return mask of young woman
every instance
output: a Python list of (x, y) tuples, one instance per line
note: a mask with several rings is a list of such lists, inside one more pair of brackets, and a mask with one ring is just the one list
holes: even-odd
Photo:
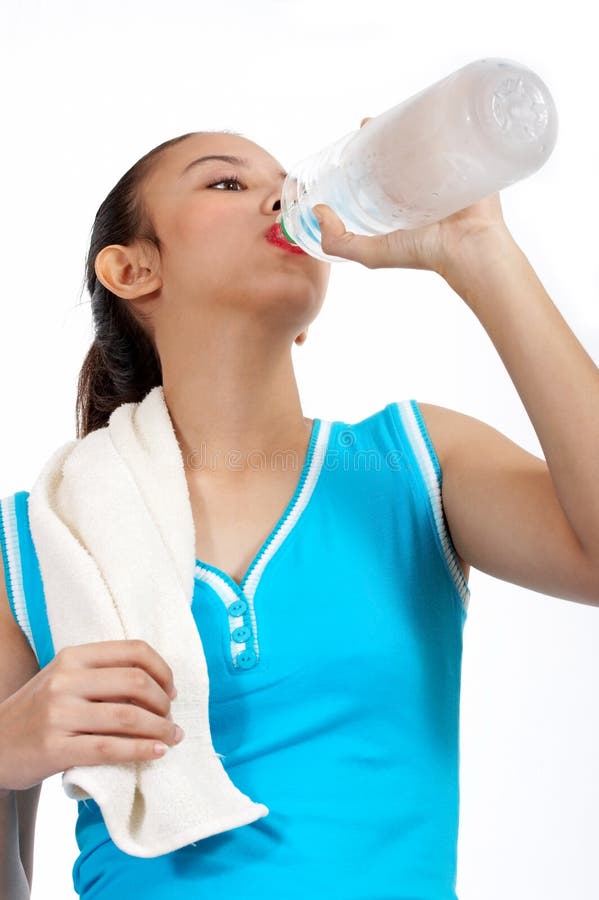
[[(111, 191), (96, 214), (86, 268), (96, 336), (81, 370), (77, 409), (78, 438), (106, 425), (113, 410), (161, 385), (185, 463), (196, 534), (196, 577), (192, 610), (207, 655), (212, 739), (237, 787), (269, 807), (269, 816), (154, 858), (129, 857), (114, 846), (95, 801), (79, 801), (74, 887), (83, 899), (125, 900), (134, 888), (146, 900), (242, 895), (245, 899), (325, 897), (361, 900), (455, 899), (458, 810), (458, 730), (462, 631), (467, 612), (469, 566), (542, 593), (596, 606), (599, 602), (599, 487), (595, 475), (599, 390), (598, 371), (551, 301), (503, 221), (498, 194), (427, 227), (373, 237), (349, 234), (333, 210), (321, 206), (323, 250), (370, 267), (409, 267), (437, 271), (478, 317), (509, 371), (542, 444), (546, 462), (525, 451), (490, 426), (452, 410), (411, 400), (395, 401), (355, 424), (304, 417), (292, 364), (291, 345), (302, 343), (325, 298), (331, 264), (282, 248), (267, 238), (278, 214), (284, 171), (263, 148), (233, 132), (199, 132), (165, 142), (137, 162)], [(174, 687), (171, 669), (150, 645), (135, 641), (88, 643), (54, 652), (27, 514), (26, 490), (0, 501), (2, 560), (0, 608), (0, 819), (2, 896), (27, 897), (31, 883), (36, 805), (43, 779), (71, 766), (154, 759), (156, 742), (183, 740), (168, 717)]]

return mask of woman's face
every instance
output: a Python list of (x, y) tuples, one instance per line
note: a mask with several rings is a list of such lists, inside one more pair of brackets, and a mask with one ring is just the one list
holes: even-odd
[[(284, 175), (280, 163), (257, 144), (239, 136), (215, 133), (194, 135), (167, 150), (142, 188), (145, 203), (161, 243), (160, 266), (161, 293), (171, 314), (174, 304), (183, 311), (190, 306), (215, 314), (231, 310), (255, 318), (260, 317), (266, 326), (277, 325), (292, 340), (315, 318), (323, 302), (330, 274), (330, 264), (306, 254), (292, 254), (267, 241), (265, 235), (278, 215)], [(243, 158), (247, 165), (215, 160), (196, 162), (201, 157), (213, 154), (227, 154)]]

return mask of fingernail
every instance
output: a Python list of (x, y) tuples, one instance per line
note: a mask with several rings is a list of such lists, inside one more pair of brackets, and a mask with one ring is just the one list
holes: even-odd
[(173, 721), (173, 717), (171, 712), (170, 711), (166, 718), (170, 721), (172, 722)]
[(177, 689), (174, 685), (171, 695), (171, 699), (175, 699), (177, 695)]

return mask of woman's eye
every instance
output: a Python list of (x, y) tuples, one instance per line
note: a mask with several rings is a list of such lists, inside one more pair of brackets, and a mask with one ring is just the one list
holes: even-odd
[(243, 188), (242, 182), (235, 176), (231, 177), (225, 178), (220, 179), (209, 184), (207, 187), (213, 187), (217, 185), (224, 184), (235, 184)]

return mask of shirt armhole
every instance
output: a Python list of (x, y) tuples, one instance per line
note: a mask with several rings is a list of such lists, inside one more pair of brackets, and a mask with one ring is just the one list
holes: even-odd
[(429, 501), (429, 510), (432, 515), (433, 528), (440, 553), (445, 563), (449, 575), (460, 598), (464, 617), (467, 613), (470, 597), (470, 589), (459, 562), (444, 513), (442, 502), (442, 470), (416, 399), (410, 399), (391, 404), (395, 409), (408, 440)]
[(3, 559), (7, 591), (12, 614), (24, 634), (36, 657), (41, 669), (54, 657), (54, 648), (47, 616), (41, 573), (29, 526), (28, 509), (29, 492), (22, 491), (0, 499), (0, 543)]

